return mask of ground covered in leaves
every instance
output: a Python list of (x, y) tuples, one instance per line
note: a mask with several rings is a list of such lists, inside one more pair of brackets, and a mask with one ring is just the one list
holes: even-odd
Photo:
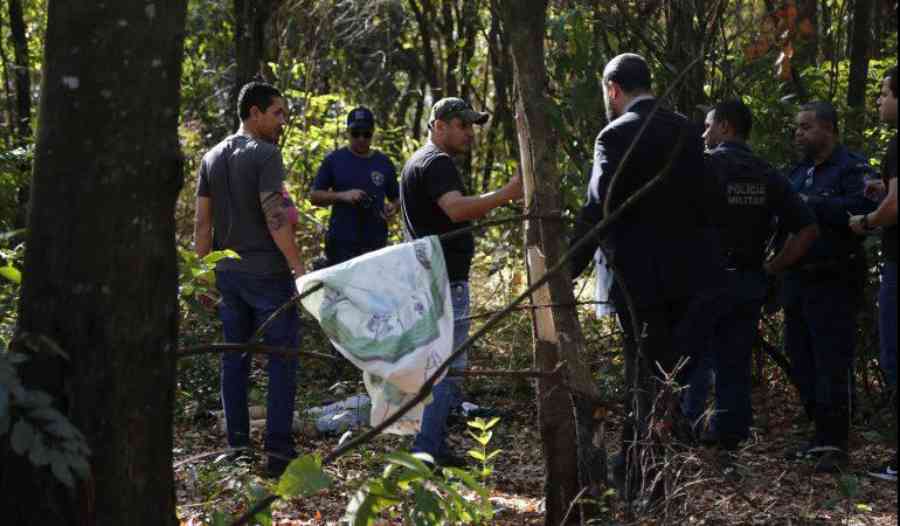
[[(866, 469), (890, 459), (890, 418), (877, 394), (861, 394), (853, 435), (853, 450), (849, 472), (839, 477), (815, 474), (813, 465), (783, 460), (784, 450), (800, 442), (809, 432), (792, 389), (778, 368), (769, 363), (758, 378), (755, 393), (756, 427), (754, 436), (737, 456), (733, 471), (726, 468), (716, 450), (700, 448), (684, 450), (678, 459), (685, 467), (675, 496), (666, 508), (631, 521), (640, 524), (751, 525), (897, 525), (897, 485), (866, 476)], [(203, 356), (184, 360), (180, 365), (175, 451), (178, 511), (182, 524), (208, 524), (216, 511), (235, 517), (250, 506), (255, 485), (270, 490), (275, 482), (264, 478), (265, 459), (231, 461), (214, 452), (227, 446), (214, 411), (218, 410), (217, 356)], [(466, 386), (467, 400), (497, 412), (502, 418), (490, 448), (502, 450), (488, 484), (496, 514), (493, 525), (543, 524), (543, 466), (533, 393), (530, 382), (519, 379), (469, 379)], [(336, 484), (317, 496), (274, 504), (275, 525), (337, 525), (352, 495), (367, 478), (382, 474), (384, 453), (410, 448), (409, 438), (383, 437), (325, 468)], [(530, 367), (530, 322), (525, 314), (516, 314), (472, 351), (472, 368), (523, 370)], [(364, 391), (357, 371), (304, 359), (299, 378), (298, 409), (322, 405)], [(583, 315), (592, 356), (592, 366), (605, 397), (620, 399), (621, 362), (615, 330), (594, 320), (586, 311)], [(296, 434), (300, 454), (317, 453), (324, 456), (338, 444), (339, 436), (320, 436), (308, 431)], [(452, 425), (452, 441), (460, 454), (473, 447), (474, 441), (466, 435), (466, 422), (460, 417)], [(600, 524), (627, 524), (625, 510), (615, 495), (605, 500), (607, 518)], [(308, 323), (303, 347), (321, 352), (327, 348), (316, 327)], [(189, 342), (218, 340), (215, 324), (199, 324)], [(265, 374), (257, 365), (251, 399), (264, 406)], [(612, 415), (607, 427), (609, 448), (615, 450), (621, 410)], [(481, 304), (489, 307), (492, 291), (487, 290)], [(261, 434), (256, 430), (253, 443), (261, 447)]]

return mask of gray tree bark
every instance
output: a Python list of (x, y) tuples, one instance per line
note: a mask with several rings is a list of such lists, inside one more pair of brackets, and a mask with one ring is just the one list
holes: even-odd
[[(563, 362), (563, 378), (543, 378), (538, 381), (537, 403), (545, 466), (546, 525), (582, 524), (598, 512), (591, 507), (580, 506), (566, 519), (567, 512), (580, 493), (594, 498), (605, 481), (605, 457), (597, 452), (592, 442), (599, 423), (594, 417), (593, 405), (578, 396), (573, 396), (559, 385), (564, 382), (589, 398), (597, 399), (597, 391), (588, 366), (580, 359), (585, 346), (576, 309), (572, 306), (536, 310), (533, 319), (535, 369), (552, 371)], [(540, 0), (525, 10), (517, 0), (500, 0), (500, 5), (513, 56), (515, 81), (519, 95), (516, 107), (521, 168), (525, 181), (527, 209), (531, 215), (542, 216), (558, 214), (562, 211), (561, 178), (556, 164), (559, 138), (550, 120), (544, 47), (547, 0)], [(563, 223), (555, 220), (528, 221), (526, 232), (526, 256), (531, 283), (543, 278), (546, 272), (560, 261), (565, 251), (563, 242), (566, 238)], [(564, 273), (559, 273), (533, 295), (534, 304), (572, 305), (574, 301), (571, 279)]]
[[(58, 482), (46, 467), (38, 468), (9, 450), (7, 436), (0, 440), (0, 505), (5, 525), (177, 525), (172, 461), (175, 358), (177, 334), (177, 274), (174, 209), (183, 178), (177, 131), (186, 0), (170, 0), (151, 3), (135, 0), (98, 3), (91, 0), (50, 0), (30, 214), (17, 332), (20, 342), (26, 334), (46, 336), (68, 354), (68, 360), (49, 353), (34, 353), (21, 372), (25, 386), (52, 394), (59, 408), (85, 436), (92, 451), (90, 459), (91, 477), (70, 490)], [(30, 352), (21, 345), (13, 345), (12, 352)]]

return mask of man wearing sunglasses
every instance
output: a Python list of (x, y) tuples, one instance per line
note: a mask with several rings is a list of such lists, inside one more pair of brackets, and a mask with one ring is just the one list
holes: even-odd
[(338, 264), (386, 246), (388, 233), (387, 221), (398, 209), (399, 191), (395, 167), (388, 157), (382, 153), (372, 149), (372, 141), (375, 128), (374, 114), (367, 108), (360, 107), (350, 111), (347, 121), (349, 145), (330, 154), (323, 162), (313, 184), (310, 200), (314, 206), (330, 206), (332, 210), (326, 242), (326, 254), (329, 266)]

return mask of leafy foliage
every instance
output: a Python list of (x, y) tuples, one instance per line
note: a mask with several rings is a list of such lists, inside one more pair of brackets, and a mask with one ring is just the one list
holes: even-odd
[[(11, 450), (19, 455), (26, 456), (36, 468), (49, 467), (55, 477), (69, 488), (74, 487), (75, 479), (87, 479), (90, 475), (90, 467), (87, 460), (90, 452), (85, 439), (79, 430), (72, 425), (68, 418), (53, 406), (53, 398), (44, 391), (26, 388), (21, 382), (17, 369), (29, 359), (27, 354), (3, 352), (0, 356), (0, 438), (8, 433)], [(46, 338), (33, 336), (29, 339), (36, 345), (60, 355), (66, 355)]]
[[(353, 526), (373, 526), (384, 513), (417, 526), (435, 526), (445, 524), (485, 524), (493, 517), (493, 511), (487, 491), (469, 471), (446, 468), (435, 472), (424, 462), (434, 462), (428, 454), (393, 453), (386, 456), (387, 465), (381, 477), (368, 480), (350, 501), (344, 520)], [(468, 500), (464, 495), (465, 490), (474, 493), (478, 498), (474, 501)]]

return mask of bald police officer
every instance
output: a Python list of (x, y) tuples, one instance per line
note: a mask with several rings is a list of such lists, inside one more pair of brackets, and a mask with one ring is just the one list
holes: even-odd
[(864, 197), (864, 179), (874, 172), (864, 158), (839, 143), (838, 115), (832, 104), (825, 102), (815, 102), (802, 106), (797, 115), (795, 141), (804, 159), (791, 170), (789, 180), (816, 215), (822, 234), (799, 264), (785, 274), (783, 297), (786, 327), (785, 345), (792, 364), (792, 373), (808, 416), (815, 424), (815, 435), (810, 442), (787, 454), (789, 458), (816, 460), (816, 471), (832, 474), (846, 468), (849, 452), (850, 391), (856, 342), (857, 318), (864, 266), (860, 239), (849, 229), (850, 216), (872, 212), (875, 204)]

